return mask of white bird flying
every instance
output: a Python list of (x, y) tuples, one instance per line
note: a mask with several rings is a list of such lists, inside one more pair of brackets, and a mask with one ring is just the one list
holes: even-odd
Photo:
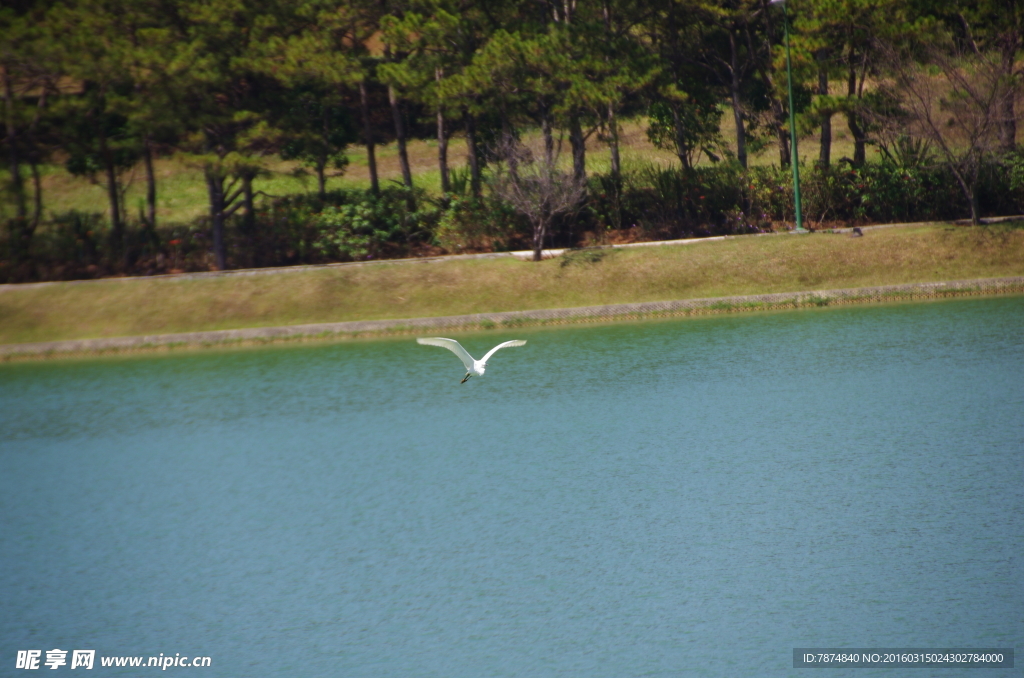
[(437, 337), (418, 338), (416, 343), (441, 347), (448, 349), (457, 355), (466, 367), (467, 373), (460, 383), (465, 383), (471, 376), (484, 376), (487, 361), (499, 350), (506, 347), (522, 346), (526, 344), (526, 340), (511, 340), (498, 345), (485, 354), (481, 360), (476, 360), (456, 341), (452, 339)]

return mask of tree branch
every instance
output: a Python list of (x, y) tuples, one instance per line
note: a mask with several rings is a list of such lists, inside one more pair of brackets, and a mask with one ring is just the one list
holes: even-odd
[[(227, 206), (231, 205), (236, 199), (244, 193), (244, 186), (239, 188), (233, 193), (229, 196), (224, 198), (223, 204)], [(229, 185), (226, 190), (230, 190), (231, 185)]]
[(244, 202), (238, 202), (228, 209), (222, 210), (221, 214), (224, 219), (226, 219), (233, 215), (234, 213), (244, 205)]

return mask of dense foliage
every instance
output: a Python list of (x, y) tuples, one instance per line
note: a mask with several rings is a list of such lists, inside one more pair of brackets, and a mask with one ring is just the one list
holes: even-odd
[[(0, 279), (9, 281), (333, 261), (599, 242), (615, 237), (678, 237), (766, 231), (793, 219), (790, 120), (784, 41), (789, 28), (797, 132), (818, 145), (818, 161), (803, 168), (802, 189), (807, 224), (973, 217), (1024, 208), (1024, 172), (1017, 141), (1024, 17), (1023, 0), (789, 0), (785, 9), (766, 0), (533, 0), (529, 2), (481, 0), (257, 0), (16, 0), (0, 9), (0, 85), (4, 101), (3, 201), (0, 205)], [(209, 198), (208, 216), (191, 224), (158, 223), (154, 157), (182, 154), (203, 173)], [(107, 213), (46, 215), (39, 168), (57, 162), (102, 184), (109, 199)], [(646, 120), (649, 140), (679, 157), (677, 167), (623, 166), (619, 151), (621, 123), (626, 118)], [(271, 158), (296, 159), (317, 173), (316, 193), (276, 198), (259, 194)], [(410, 138), (436, 138), (442, 195), (429, 195), (416, 186), (405, 147)], [(372, 187), (366, 191), (328, 191), (326, 179), (347, 166), (346, 148), (357, 143), (365, 147)], [(384, 187), (377, 176), (376, 147), (395, 142), (403, 170), (400, 186)], [(135, 166), (147, 176), (146, 206), (133, 216), (124, 205), (123, 173)], [(608, 145), (611, 161), (607, 174), (587, 172), (587, 142)], [(832, 126), (842, 121), (850, 131), (852, 158), (832, 159)], [(449, 167), (448, 140), (464, 136), (469, 151), (464, 170)], [(779, 155), (774, 167), (748, 167), (749, 155), (771, 146)], [(521, 145), (526, 130), (539, 137), (537, 149)], [(868, 146), (880, 149), (882, 162), (867, 161)], [(723, 118), (734, 133), (735, 142), (722, 140)], [(563, 138), (570, 168), (559, 164)]]

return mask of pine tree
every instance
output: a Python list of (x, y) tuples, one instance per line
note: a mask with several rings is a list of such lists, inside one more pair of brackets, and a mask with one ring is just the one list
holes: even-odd
[[(3, 146), (9, 183), (1, 189), (9, 195), (15, 214), (6, 220), (11, 258), (16, 264), (28, 259), (34, 234), (42, 216), (42, 191), (39, 168), (46, 155), (40, 136), (48, 101), (55, 91), (56, 74), (50, 53), (45, 28), (45, 14), (48, 2), (27, 2), (0, 8), (0, 74), (3, 102)], [(26, 162), (29, 166), (34, 189), (33, 210), (30, 218), (22, 166)], [(0, 209), (0, 217), (7, 217), (6, 210)]]

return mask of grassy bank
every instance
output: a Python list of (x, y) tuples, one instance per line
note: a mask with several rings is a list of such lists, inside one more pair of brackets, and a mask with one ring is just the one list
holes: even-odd
[(12, 288), (0, 292), (0, 344), (359, 320), (418, 317), (854, 287), (949, 280), (1024, 275), (1024, 230), (1019, 222), (981, 227), (943, 226), (879, 229), (857, 239), (844, 234), (784, 235), (740, 238), (681, 246), (609, 250), (586, 250), (538, 263), (506, 259), (451, 260), (408, 264), (382, 262), (376, 265), (288, 271), (268, 275), (117, 280)]

